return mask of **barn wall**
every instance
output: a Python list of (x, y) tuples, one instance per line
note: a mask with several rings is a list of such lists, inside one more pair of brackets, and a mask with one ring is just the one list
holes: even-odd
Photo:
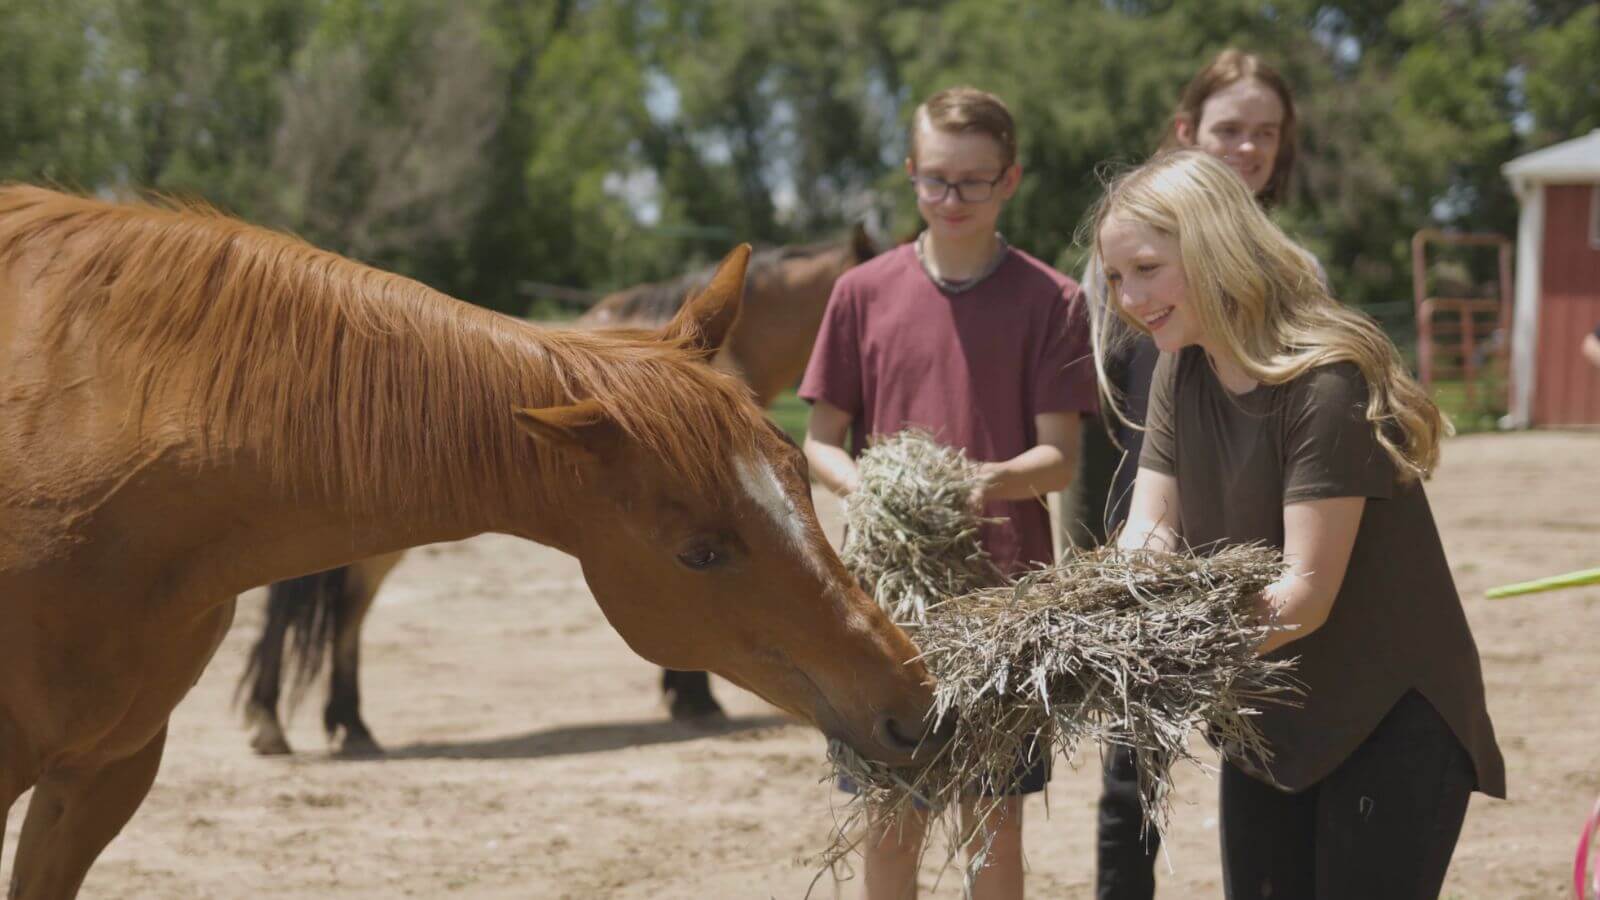
[(1584, 335), (1600, 324), (1600, 249), (1590, 245), (1593, 184), (1561, 184), (1546, 186), (1539, 311), (1537, 376), (1533, 420), (1534, 425), (1600, 424), (1600, 371), (1587, 363), (1578, 349)]

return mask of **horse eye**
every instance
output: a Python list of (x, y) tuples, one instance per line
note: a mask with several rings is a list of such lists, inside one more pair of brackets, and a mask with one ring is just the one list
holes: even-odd
[(693, 570), (704, 570), (720, 562), (722, 558), (711, 546), (699, 545), (677, 554), (677, 558), (681, 564)]

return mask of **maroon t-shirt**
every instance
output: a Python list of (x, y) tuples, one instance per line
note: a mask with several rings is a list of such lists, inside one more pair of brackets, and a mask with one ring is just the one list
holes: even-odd
[[(824, 400), (853, 416), (851, 451), (858, 454), (872, 437), (915, 427), (931, 432), (942, 444), (961, 448), (976, 461), (1004, 461), (1037, 445), (1035, 414), (1096, 411), (1096, 388), (1086, 323), (1075, 281), (1014, 247), (989, 278), (961, 294), (947, 293), (931, 282), (909, 243), (850, 270), (836, 282), (799, 394), (808, 401)], [(988, 502), (983, 513), (1004, 520), (985, 529), (981, 537), (986, 550), (1008, 573), (1053, 560), (1047, 509), (1041, 500)]]

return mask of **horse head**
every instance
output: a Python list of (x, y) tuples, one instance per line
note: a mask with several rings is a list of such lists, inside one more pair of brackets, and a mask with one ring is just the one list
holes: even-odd
[(673, 461), (673, 450), (641, 444), (599, 400), (517, 412), (518, 424), (536, 440), (570, 460), (591, 504), (567, 539), (602, 610), (624, 639), (640, 655), (667, 668), (712, 670), (875, 758), (904, 763), (924, 739), (932, 682), (912, 643), (862, 591), (824, 538), (812, 504), (806, 463), (799, 449), (765, 417), (744, 388), (708, 365), (738, 320), (749, 248), (741, 247), (725, 259), (706, 288), (690, 300), (654, 340), (682, 350), (681, 366), (694, 367), (700, 388), (672, 398), (670, 408), (688, 433), (727, 432), (699, 451), (708, 459)]

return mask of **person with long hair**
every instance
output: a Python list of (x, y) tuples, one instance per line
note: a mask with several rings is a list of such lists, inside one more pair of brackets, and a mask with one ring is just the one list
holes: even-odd
[[(1286, 199), (1297, 154), (1297, 118), (1292, 91), (1277, 70), (1254, 54), (1231, 48), (1222, 51), (1193, 77), (1183, 91), (1166, 130), (1161, 150), (1195, 147), (1225, 162), (1243, 181), (1261, 206), (1271, 209)], [(1141, 446), (1150, 381), (1159, 354), (1152, 339), (1108, 322), (1116, 333), (1102, 373), (1107, 395), (1104, 422), (1116, 447), (1122, 449), (1120, 465), (1112, 466), (1116, 451), (1103, 448), (1107, 436), (1087, 429), (1085, 455), (1085, 488), (1091, 518), (1104, 514), (1104, 534), (1114, 535), (1126, 519)], [(1155, 863), (1159, 849), (1159, 834), (1144, 824), (1133, 753), (1125, 748), (1109, 747), (1105, 749), (1097, 823), (1096, 900), (1153, 900), (1155, 888)], [(1092, 265), (1082, 280), (1086, 291), (1104, 294), (1104, 279)]]
[(1440, 890), (1473, 790), (1504, 797), (1504, 765), (1486, 709), (1480, 662), (1421, 482), (1436, 467), (1447, 421), (1406, 369), (1394, 344), (1369, 317), (1331, 297), (1316, 264), (1271, 221), (1242, 178), (1206, 151), (1168, 152), (1113, 181), (1092, 214), (1093, 256), (1105, 278), (1106, 292), (1088, 297), (1100, 366), (1113, 321), (1152, 339), (1161, 354), (1152, 379), (1145, 438), (1120, 547), (1207, 552), (1223, 546), (1258, 542), (1283, 551), (1287, 572), (1259, 594), (1257, 614), (1276, 626), (1260, 653), (1295, 657), (1304, 692), (1298, 706), (1268, 705), (1257, 719), (1271, 752), (1269, 758), (1224, 760), (1220, 777), (1220, 825), (1225, 893), (1228, 898), (1433, 898)]

